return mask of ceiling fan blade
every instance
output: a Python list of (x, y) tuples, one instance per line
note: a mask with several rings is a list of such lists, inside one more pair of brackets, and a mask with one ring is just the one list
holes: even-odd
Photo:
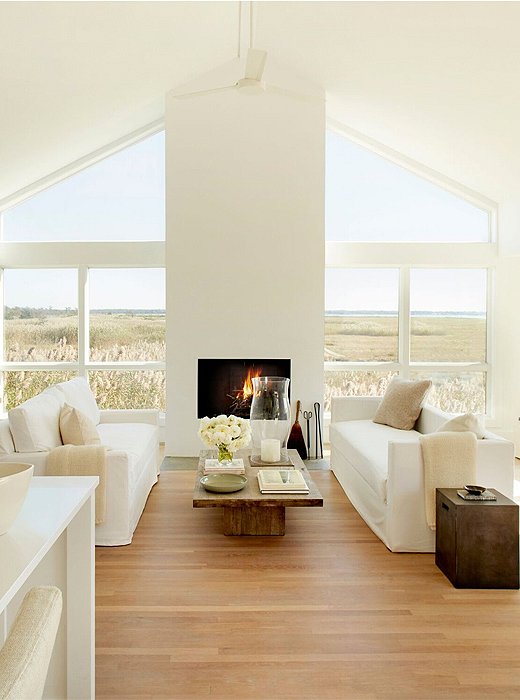
[(182, 99), (194, 96), (201, 95), (205, 95), (209, 94), (223, 91), (227, 90), (236, 89), (236, 84), (224, 86), (202, 90), (179, 94), (173, 95), (177, 99)]
[(263, 50), (249, 48), (247, 55), (245, 71), (245, 78), (251, 80), (261, 81), (261, 80), (265, 65), (267, 56), (267, 52)]

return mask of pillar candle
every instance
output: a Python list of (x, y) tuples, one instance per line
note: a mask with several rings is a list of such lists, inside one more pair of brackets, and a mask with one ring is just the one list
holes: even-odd
[(261, 461), (263, 462), (272, 463), (280, 461), (280, 441), (277, 439), (262, 439), (261, 442)]

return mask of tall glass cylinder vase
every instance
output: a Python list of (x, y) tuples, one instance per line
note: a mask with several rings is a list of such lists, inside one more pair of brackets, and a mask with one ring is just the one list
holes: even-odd
[(260, 376), (252, 379), (253, 389), (250, 418), (252, 437), (252, 449), (251, 460), (253, 464), (275, 463), (288, 464), (287, 441), (290, 429), (291, 414), (288, 395), (289, 379), (281, 377)]

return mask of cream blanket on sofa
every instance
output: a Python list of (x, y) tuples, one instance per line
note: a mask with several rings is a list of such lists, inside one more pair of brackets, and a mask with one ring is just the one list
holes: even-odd
[(475, 434), (471, 432), (439, 432), (420, 436), (424, 469), (426, 519), (429, 527), (434, 530), (436, 525), (436, 488), (461, 488), (466, 484), (476, 483), (476, 466), (477, 442)]
[(99, 476), (99, 483), (95, 492), (95, 523), (99, 524), (104, 522), (106, 511), (106, 447), (98, 445), (85, 445), (77, 446), (68, 444), (51, 449), (46, 462), (46, 474), (50, 476)]

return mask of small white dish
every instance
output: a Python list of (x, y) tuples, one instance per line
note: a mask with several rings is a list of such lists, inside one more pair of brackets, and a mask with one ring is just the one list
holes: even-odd
[(34, 469), (34, 465), (27, 463), (0, 463), (0, 536), (6, 533), (11, 526), (18, 514), (26, 497), (30, 481), (32, 477)]

